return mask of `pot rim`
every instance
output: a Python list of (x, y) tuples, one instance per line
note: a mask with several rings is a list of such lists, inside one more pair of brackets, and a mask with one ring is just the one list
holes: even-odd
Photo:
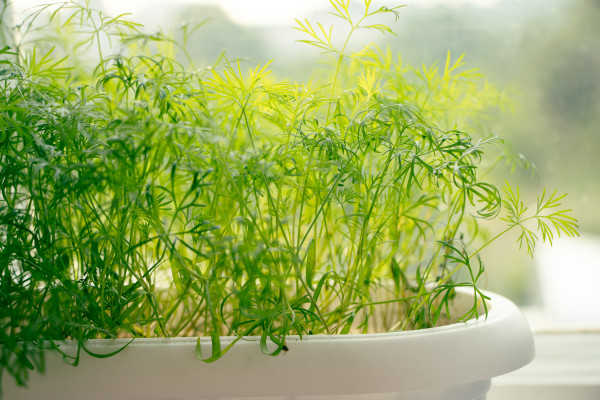
[[(213, 363), (202, 362), (196, 358), (196, 337), (147, 339), (136, 339), (120, 353), (108, 358), (96, 359), (81, 351), (80, 367), (74, 368), (65, 364), (58, 352), (49, 350), (46, 355), (47, 361), (46, 375), (31, 374), (28, 390), (14, 387), (14, 382), (4, 382), (6, 398), (18, 400), (81, 400), (81, 392), (92, 393), (86, 399), (169, 400), (221, 397), (241, 397), (323, 395), (344, 395), (364, 393), (394, 393), (412, 391), (450, 390), (474, 383), (488, 382), (491, 378), (519, 368), (527, 364), (534, 356), (533, 336), (524, 317), (511, 301), (495, 293), (485, 293), (490, 297), (487, 316), (445, 326), (413, 331), (367, 334), (296, 336), (286, 336), (287, 351), (273, 357), (262, 354), (256, 336), (239, 341), (225, 354)], [(107, 353), (121, 347), (131, 339), (97, 339), (87, 341), (85, 347), (89, 352)], [(61, 350), (72, 354), (78, 350), (76, 341), (61, 342)], [(210, 346), (210, 338), (201, 338), (201, 346)], [(222, 337), (223, 341), (232, 340), (236, 337)], [(202, 348), (204, 354), (210, 354), (210, 350)]]

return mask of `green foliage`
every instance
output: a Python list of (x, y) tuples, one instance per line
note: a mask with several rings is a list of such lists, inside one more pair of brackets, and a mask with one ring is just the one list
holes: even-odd
[[(526, 208), (508, 185), (504, 193), (478, 176), (488, 151), (501, 143), (496, 138), (475, 138), (458, 128), (471, 117), (468, 105), (476, 101), (490, 105), (489, 86), (478, 86), (476, 72), (462, 69), (462, 58), (448, 58), (442, 71), (435, 66), (418, 70), (394, 60), (390, 51), (370, 46), (355, 54), (346, 54), (346, 45), (355, 29), (390, 30), (387, 26), (369, 22), (375, 14), (397, 14), (396, 8), (371, 10), (368, 0), (363, 14), (353, 17), (348, 2), (332, 0), (333, 13), (351, 26), (342, 48), (331, 43), (329, 30), (306, 21), (298, 23), (310, 43), (337, 54), (327, 82), (278, 82), (269, 75), (268, 64), (249, 67), (224, 59), (206, 68), (186, 68), (175, 60), (178, 44), (162, 35), (148, 35), (122, 18), (109, 18), (74, 2), (43, 9), (21, 26), (22, 40), (15, 50), (3, 49), (0, 54), (0, 303), (1, 367), (23, 385), (31, 368), (43, 369), (43, 349), (65, 339), (85, 340), (99, 338), (189, 335), (212, 337), (210, 355), (198, 348), (198, 357), (208, 362), (220, 358), (235, 342), (223, 348), (219, 336), (259, 336), (262, 351), (275, 356), (284, 348), (286, 335), (337, 334), (432, 327), (449, 311), (455, 286), (474, 288), (474, 307), (462, 319), (478, 316), (487, 298), (477, 284), (484, 270), (478, 251), (469, 255), (468, 244), (477, 238), (480, 221), (503, 215), (510, 228), (522, 229), (520, 240), (531, 251), (537, 237), (524, 223), (536, 219), (543, 239), (551, 240), (554, 234), (576, 235), (575, 221), (559, 207), (562, 197), (541, 195), (535, 216), (525, 217)], [(70, 41), (46, 34), (35, 23), (44, 17), (61, 32), (76, 32)], [(90, 51), (86, 64), (72, 54), (73, 48)]]
[(532, 255), (538, 238), (535, 230), (530, 229), (527, 225), (527, 221), (533, 221), (537, 223), (537, 232), (542, 233), (542, 239), (551, 243), (555, 235), (577, 236), (577, 230), (576, 220), (568, 214), (571, 210), (560, 209), (561, 205), (561, 201), (566, 195), (558, 196), (555, 190), (547, 199), (545, 189), (538, 199), (534, 213), (527, 215), (528, 209), (520, 199), (519, 191), (514, 192), (508, 183), (504, 187), (505, 197), (503, 204), (506, 210), (506, 217), (501, 218), (509, 223), (508, 229), (517, 228), (520, 232), (517, 239), (521, 248), (525, 242), (528, 254)]

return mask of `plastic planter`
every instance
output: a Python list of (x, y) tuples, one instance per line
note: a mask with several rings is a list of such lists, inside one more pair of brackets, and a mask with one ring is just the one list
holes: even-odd
[[(85, 400), (89, 399), (168, 400), (263, 398), (306, 400), (343, 399), (419, 399), (476, 400), (485, 399), (492, 378), (522, 367), (532, 360), (534, 353), (533, 337), (526, 321), (515, 305), (505, 298), (492, 293), (487, 317), (425, 330), (361, 335), (288, 337), (286, 343), (289, 351), (274, 357), (262, 355), (256, 337), (241, 341), (217, 362), (207, 364), (196, 359), (196, 338), (137, 339), (116, 356), (100, 359), (83, 354), (78, 367), (66, 365), (57, 352), (47, 353), (47, 366), (45, 375), (32, 374), (28, 389), (17, 388), (11, 378), (4, 374), (4, 398), (12, 400)], [(123, 340), (95, 340), (86, 342), (86, 348), (95, 353), (109, 353), (127, 342)], [(460, 290), (456, 300), (458, 309), (472, 295), (472, 291)], [(66, 342), (60, 347), (67, 352), (75, 352), (76, 343)], [(210, 341), (204, 342), (209, 352)]]

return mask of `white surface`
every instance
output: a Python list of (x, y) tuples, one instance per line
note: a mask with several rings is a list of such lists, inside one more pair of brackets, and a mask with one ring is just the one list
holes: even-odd
[[(231, 397), (335, 395), (403, 392), (401, 397), (394, 395), (387, 398), (469, 400), (479, 398), (486, 391), (489, 378), (508, 372), (528, 363), (533, 358), (533, 340), (526, 321), (514, 304), (501, 296), (493, 295), (488, 318), (426, 330), (367, 335), (312, 336), (302, 339), (288, 337), (286, 344), (290, 351), (275, 357), (262, 355), (256, 339), (238, 342), (223, 358), (209, 365), (196, 359), (194, 338), (153, 340), (149, 339), (137, 340), (116, 356), (104, 359), (93, 359), (85, 354), (77, 368), (65, 365), (55, 353), (49, 353), (46, 376), (32, 375), (29, 389), (15, 388), (10, 380), (4, 379), (6, 400), (67, 400), (116, 399), (173, 400)], [(93, 352), (107, 353), (123, 342), (91, 341), (85, 346)], [(463, 291), (460, 297), (468, 303), (470, 292)], [(67, 344), (63, 348), (69, 353), (75, 350)], [(208, 338), (203, 345), (211, 346)], [(472, 386), (464, 385), (476, 381)]]
[(532, 363), (521, 369), (493, 380), (492, 388), (488, 394), (488, 400), (561, 400), (565, 399), (576, 400), (600, 400), (600, 333), (582, 333), (578, 334), (557, 333), (553, 334), (535, 334), (536, 356)]
[(578, 329), (600, 328), (600, 291), (597, 286), (600, 281), (600, 237), (588, 235), (572, 238), (557, 238), (551, 246), (547, 244), (541, 244), (535, 254), (535, 261), (543, 304), (543, 312), (547, 324)]

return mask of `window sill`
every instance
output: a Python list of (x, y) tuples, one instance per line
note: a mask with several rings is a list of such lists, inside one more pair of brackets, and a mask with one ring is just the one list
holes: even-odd
[(600, 399), (600, 332), (539, 333), (535, 333), (536, 358), (526, 367), (493, 380), (492, 387), (488, 393), (487, 400), (535, 400), (539, 399), (550, 400), (558, 399), (595, 400)]

